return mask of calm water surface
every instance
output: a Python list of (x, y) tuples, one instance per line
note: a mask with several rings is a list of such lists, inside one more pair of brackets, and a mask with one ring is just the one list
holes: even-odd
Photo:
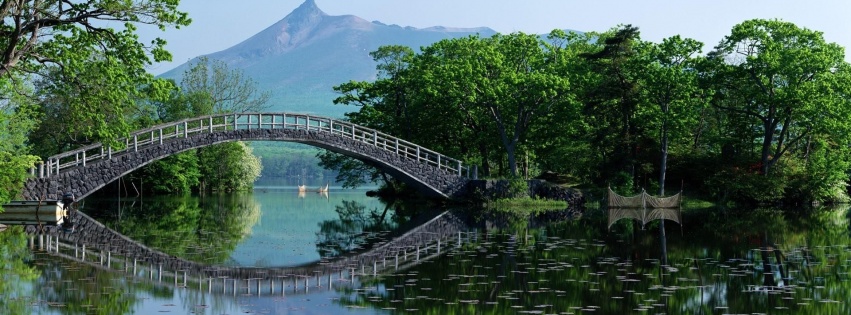
[[(272, 296), (240, 288), (239, 294), (213, 292), (202, 284), (176, 285), (65, 258), (28, 247), (28, 237), (15, 230), (0, 233), (2, 268), (0, 272), (0, 314), (120, 314), (124, 313), (269, 314), (802, 314), (849, 314), (851, 243), (848, 207), (783, 212), (770, 209), (683, 209), (683, 226), (668, 222), (666, 232), (668, 264), (663, 264), (658, 225), (654, 222), (644, 227), (625, 219), (608, 228), (607, 212), (590, 208), (580, 215), (566, 211), (531, 217), (470, 215), (469, 231), (453, 236), (442, 252), (396, 269), (388, 269), (377, 277), (357, 277), (356, 282), (327, 289), (318, 288)], [(327, 258), (363, 251), (428, 219), (413, 206), (396, 204), (388, 206), (359, 192), (332, 188), (327, 196), (312, 192), (299, 196), (291, 182), (260, 185), (254, 193), (161, 198), (110, 198), (86, 201), (85, 210), (100, 221), (140, 242), (182, 258), (213, 265), (271, 267), (303, 265)]]

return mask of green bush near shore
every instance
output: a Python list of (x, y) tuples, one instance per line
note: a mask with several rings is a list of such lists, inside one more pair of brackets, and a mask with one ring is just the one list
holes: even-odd
[(542, 212), (563, 210), (567, 208), (568, 206), (567, 202), (562, 200), (553, 200), (538, 198), (523, 197), (521, 198), (511, 198), (501, 199), (485, 202), (484, 207), (487, 211), (519, 213), (538, 213)]

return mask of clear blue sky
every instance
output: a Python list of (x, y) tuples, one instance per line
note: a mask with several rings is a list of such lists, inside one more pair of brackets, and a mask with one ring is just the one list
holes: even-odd
[[(728, 34), (733, 25), (752, 18), (776, 18), (794, 23), (799, 26), (824, 32), (826, 40), (847, 47), (851, 46), (851, 0), (713, 0), (709, 1), (689, 0), (534, 0), (526, 1), (502, 0), (315, 0), (317, 6), (329, 15), (355, 15), (367, 20), (423, 28), (437, 25), (451, 27), (474, 27), (487, 26), (501, 33), (520, 32), (540, 34), (556, 29), (572, 29), (582, 31), (604, 31), (620, 24), (632, 24), (639, 27), (643, 39), (656, 42), (677, 34), (704, 42), (704, 53), (710, 49)], [(140, 29), (143, 40), (157, 36), (168, 40), (168, 49), (173, 53), (174, 62), (155, 65), (149, 71), (158, 74), (164, 72), (197, 56), (220, 51), (236, 44), (283, 18), (301, 4), (304, 0), (183, 0), (180, 7), (193, 19), (192, 25), (178, 30), (170, 29), (164, 32), (151, 28)]]

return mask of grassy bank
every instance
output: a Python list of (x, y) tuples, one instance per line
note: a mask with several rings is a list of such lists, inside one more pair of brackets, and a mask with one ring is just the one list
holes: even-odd
[(560, 200), (553, 200), (537, 198), (523, 197), (519, 198), (507, 198), (484, 202), (484, 207), (486, 210), (498, 212), (506, 212), (522, 214), (527, 214), (566, 209), (568, 206), (567, 202)]

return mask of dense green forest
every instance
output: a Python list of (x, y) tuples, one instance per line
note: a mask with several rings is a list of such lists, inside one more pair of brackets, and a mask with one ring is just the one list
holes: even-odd
[[(821, 33), (778, 20), (749, 20), (735, 26), (715, 47), (705, 52), (701, 42), (675, 36), (656, 43), (641, 40), (639, 28), (624, 24), (604, 33), (567, 33), (557, 30), (546, 36), (517, 33), (443, 40), (418, 51), (402, 46), (385, 46), (372, 53), (379, 74), (374, 82), (344, 82), (334, 89), (341, 95), (334, 103), (354, 106), (345, 119), (401, 137), (478, 166), (483, 177), (534, 176), (544, 171), (558, 172), (575, 184), (618, 187), (624, 191), (685, 186), (688, 191), (712, 198), (756, 202), (846, 200), (849, 174), (850, 80), (843, 47), (825, 41)], [(270, 94), (257, 90), (255, 81), (220, 61), (201, 59), (188, 67), (180, 81), (157, 78), (145, 70), (151, 63), (171, 59), (162, 39), (142, 43), (135, 30), (145, 24), (171, 32), (192, 22), (173, 0), (123, 1), (96, 0), (72, 5), (61, 2), (22, 1), (3, 3), (0, 52), (0, 204), (16, 197), (31, 167), (47, 156), (100, 141), (120, 148), (117, 140), (142, 127), (207, 114), (264, 110)], [(227, 143), (172, 156), (129, 175), (127, 179), (145, 181), (144, 189), (164, 194), (200, 190), (230, 191), (248, 189), (265, 164), (268, 175), (328, 177), (337, 174), (351, 186), (366, 180), (390, 180), (359, 162), (326, 152), (261, 144)], [(261, 164), (255, 148), (268, 160)]]
[(825, 41), (821, 33), (778, 20), (749, 20), (735, 26), (715, 47), (704, 54), (702, 43), (675, 35), (658, 43), (642, 41), (638, 27), (623, 24), (607, 32), (578, 34), (555, 30), (546, 37), (517, 33), (443, 40), (416, 52), (405, 46), (384, 46), (371, 54), (378, 63), (378, 79), (372, 82), (347, 82), (334, 88), (343, 95), (334, 102), (356, 106), (358, 111), (346, 115), (351, 121), (384, 131), (479, 166), (485, 177), (527, 176), (551, 170), (566, 176), (574, 183), (616, 187), (622, 191), (647, 191), (664, 193), (665, 185), (715, 199), (760, 203), (847, 200), (851, 82), (843, 47)]

